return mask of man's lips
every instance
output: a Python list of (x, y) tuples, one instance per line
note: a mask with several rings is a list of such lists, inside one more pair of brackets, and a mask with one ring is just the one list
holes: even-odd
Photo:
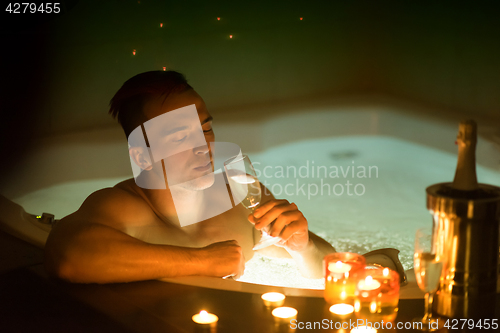
[(211, 162), (210, 160), (207, 164), (199, 166), (195, 168), (194, 169), (198, 171), (205, 171), (211, 169)]

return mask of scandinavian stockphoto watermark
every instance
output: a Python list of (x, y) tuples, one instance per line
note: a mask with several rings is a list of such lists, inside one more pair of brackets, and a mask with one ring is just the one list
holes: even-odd
[(314, 160), (310, 161), (306, 159), (305, 163), (299, 166), (292, 165), (282, 166), (272, 166), (268, 165), (264, 166), (259, 162), (253, 162), (257, 177), (267, 190), (276, 196), (306, 196), (309, 200), (316, 196), (360, 196), (364, 195), (366, 191), (366, 187), (363, 183), (363, 179), (374, 178), (378, 178), (379, 171), (377, 166), (373, 166), (355, 165), (355, 161), (351, 161), (351, 165), (317, 165)]

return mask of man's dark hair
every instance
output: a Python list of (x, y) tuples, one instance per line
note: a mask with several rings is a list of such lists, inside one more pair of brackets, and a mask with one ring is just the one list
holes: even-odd
[(188, 84), (184, 75), (175, 71), (162, 71), (158, 70), (141, 73), (127, 80), (117, 92), (111, 100), (109, 114), (116, 118), (121, 125), (127, 138), (133, 130), (148, 120), (143, 111), (144, 104), (149, 98), (156, 97), (165, 96), (165, 100), (170, 94), (180, 92), (193, 88)]

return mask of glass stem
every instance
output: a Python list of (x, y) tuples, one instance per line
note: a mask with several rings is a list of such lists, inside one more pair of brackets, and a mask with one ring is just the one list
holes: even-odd
[(429, 292), (425, 294), (425, 312), (424, 321), (427, 321), (431, 319), (432, 317), (432, 312), (433, 294)]

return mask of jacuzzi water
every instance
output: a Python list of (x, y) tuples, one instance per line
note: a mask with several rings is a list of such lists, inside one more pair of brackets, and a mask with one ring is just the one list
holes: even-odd
[[(414, 234), (417, 228), (432, 225), (431, 216), (425, 207), (425, 188), (431, 184), (452, 181), (456, 164), (456, 155), (395, 138), (379, 136), (356, 136), (307, 140), (277, 146), (260, 153), (249, 154), (262, 182), (279, 198), (284, 198), (296, 203), (307, 219), (311, 230), (330, 242), (339, 251), (362, 253), (381, 248), (388, 247), (399, 249), (401, 261), (406, 270), (413, 267), (412, 255)], [(100, 188), (112, 186), (124, 178), (110, 178), (101, 180), (73, 182), (57, 185), (34, 192), (14, 200), (31, 213), (50, 212), (60, 218), (75, 211), (90, 193)], [(292, 259), (271, 259), (256, 254), (246, 265), (245, 274), (238, 280), (251, 283), (301, 288), (324, 289), (324, 279), (306, 279), (301, 276)], [(478, 166), (477, 171), (479, 182), (500, 185), (500, 173)], [(351, 183), (349, 195), (347, 181)], [(315, 195), (315, 184), (319, 190)], [(335, 193), (331, 190), (336, 184)], [(326, 184), (330, 185), (329, 194)], [(344, 193), (340, 194), (342, 185)], [(298, 174), (294, 176), (294, 168)]]

